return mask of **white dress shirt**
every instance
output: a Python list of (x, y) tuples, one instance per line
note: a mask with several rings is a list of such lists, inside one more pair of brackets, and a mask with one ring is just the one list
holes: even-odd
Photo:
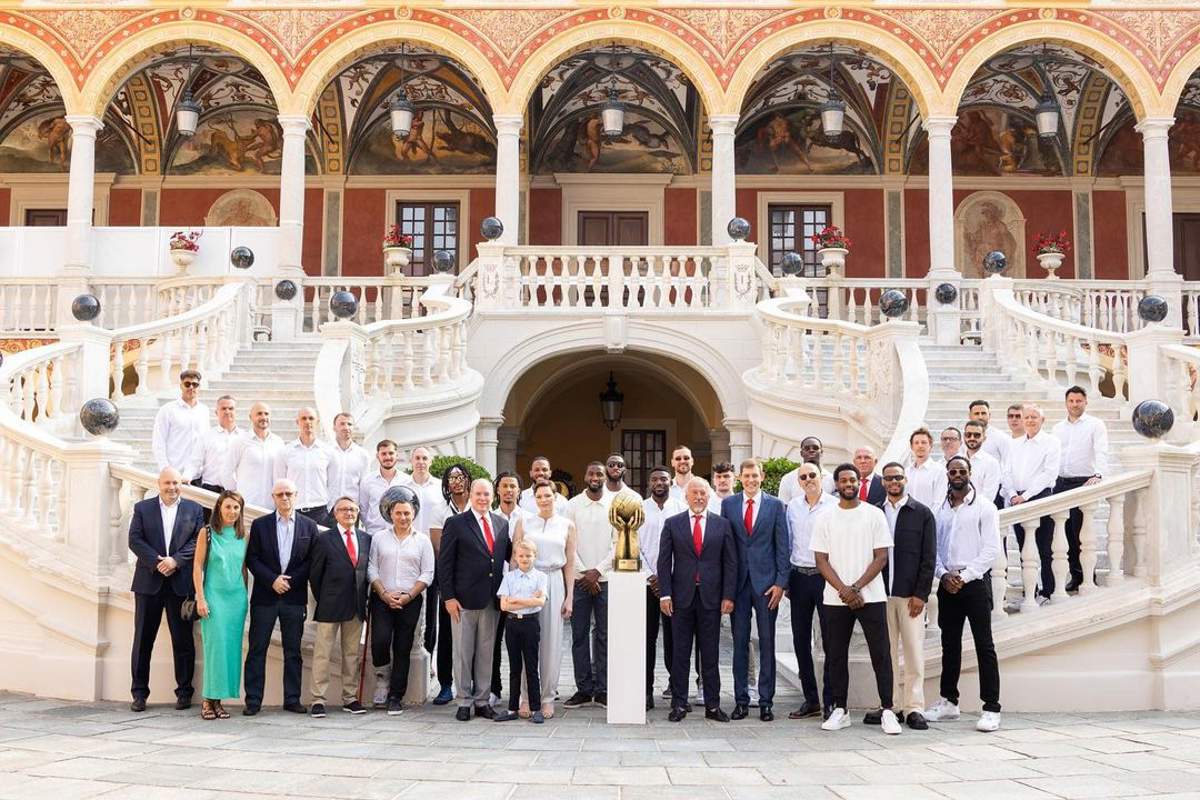
[[(703, 549), (703, 543), (706, 535), (707, 517), (707, 508), (705, 513), (698, 515), (693, 514), (689, 507), (686, 511), (686, 521), (689, 538), (693, 538), (693, 533), (695, 524), (698, 518), (701, 535), (701, 546)], [(664, 599), (671, 599), (670, 591), (672, 587), (668, 584), (660, 584), (660, 601)]]
[[(778, 488), (777, 496), (785, 506), (790, 505), (791, 501), (797, 497), (802, 497), (804, 493), (799, 481), (798, 473), (800, 468), (798, 467), (783, 475)], [(836, 486), (832, 474), (821, 467), (821, 478), (822, 492), (832, 495), (836, 495)]]
[(372, 539), (368, 560), (368, 581), (380, 580), (387, 592), (411, 592), (418, 581), (428, 586), (434, 578), (435, 561), (432, 543), (428, 536), (414, 530), (402, 540), (391, 530)]
[(982, 578), (993, 566), (1001, 552), (1002, 544), (996, 508), (990, 500), (977, 496), (972, 502), (953, 507), (945, 500), (935, 513), (937, 533), (937, 555), (934, 579), (938, 580), (949, 571), (958, 570), (964, 583)]
[(415, 530), (428, 532), (441, 527), (441, 521), (446, 517), (445, 508), (446, 503), (442, 493), (442, 487), (441, 480), (429, 474), (424, 483), (418, 483), (409, 473), (402, 473), (400, 485), (405, 485), (417, 492), (420, 498), (421, 507), (414, 521), (413, 526)]
[(160, 497), (159, 503), (161, 522), (163, 527), (164, 547), (164, 553), (169, 556), (172, 539), (174, 526), (180, 504), (179, 499), (169, 505), (163, 502)]
[(644, 523), (638, 531), (639, 545), (642, 555), (643, 566), (652, 576), (657, 576), (657, 561), (660, 550), (662, 529), (667, 518), (686, 511), (687, 507), (669, 495), (661, 508), (652, 496), (643, 500)]
[(310, 445), (305, 445), (299, 438), (286, 445), (280, 457), (275, 463), (275, 480), (290, 479), (297, 485), (296, 507), (300, 510), (329, 505), (329, 487), (332, 483), (333, 458), (328, 446), (315, 438)]
[[(689, 475), (683, 485), (679, 484), (674, 476), (670, 484), (669, 496), (683, 504), (686, 508), (687, 499), (686, 498), (686, 482), (691, 480), (694, 475)], [(719, 509), (716, 513), (720, 514)]]
[(614, 550), (613, 531), (608, 518), (613, 495), (602, 495), (599, 500), (592, 500), (584, 491), (572, 498), (567, 504), (565, 516), (575, 524), (577, 533), (576, 548), (576, 576), (594, 568), (600, 572), (602, 581), (607, 581), (607, 572), (611, 569)]
[(331, 458), (331, 469), (328, 490), (328, 506), (331, 510), (337, 499), (343, 496), (356, 497), (361, 479), (369, 467), (370, 459), (366, 450), (352, 441), (348, 448), (343, 448), (335, 442), (327, 447)]
[(995, 426), (988, 425), (981, 450), (992, 456), (1000, 465), (1002, 470), (1006, 464), (1014, 441), (1010, 433)]
[[(707, 507), (707, 511), (721, 516), (721, 508), (723, 501), (727, 497), (732, 496), (732, 493), (723, 497), (716, 494), (715, 490), (710, 492)], [(671, 497), (683, 506), (683, 510), (687, 510), (686, 502), (682, 499)]]
[(1009, 461), (1002, 480), (1002, 495), (1007, 502), (1020, 493), (1028, 501), (1046, 489), (1053, 487), (1058, 476), (1061, 457), (1061, 444), (1059, 439), (1043, 429), (1034, 437), (1025, 436), (1014, 441)]
[[(519, 497), (518, 504), (522, 510), (532, 516), (538, 515), (538, 509), (534, 498), (533, 487), (528, 487), (522, 491)], [(565, 515), (567, 508), (568, 500), (555, 489), (554, 496), (554, 514)]]
[(1061, 442), (1061, 455), (1058, 476), (1069, 478), (1089, 478), (1095, 475), (1103, 476), (1107, 470), (1108, 437), (1105, 422), (1085, 412), (1076, 420), (1064, 419), (1054, 426), (1052, 433)]
[(244, 498), (247, 504), (269, 509), (273, 507), (271, 496), (274, 479), (276, 462), (281, 458), (285, 446), (283, 441), (277, 434), (271, 433), (261, 439), (252, 429), (230, 443), (226, 480), (221, 483), (225, 488), (238, 491)]
[(196, 459), (196, 452), (212, 418), (208, 407), (199, 401), (190, 406), (181, 399), (176, 399), (162, 406), (156, 414), (152, 434), (152, 451), (159, 471), (169, 466), (179, 471), (185, 483), (196, 477), (194, 470)]
[[(357, 490), (360, 520), (368, 533), (373, 537), (380, 532), (394, 530), (391, 521), (384, 519), (378, 508), (379, 502), (386, 490), (394, 486), (406, 486), (413, 488), (411, 482), (406, 474), (397, 469), (390, 479), (383, 476), (377, 468), (361, 478)], [(417, 524), (414, 518), (413, 530), (426, 530)], [(421, 510), (424, 511), (424, 498), (421, 498)]]
[(790, 545), (790, 563), (794, 566), (808, 568), (816, 568), (815, 557), (811, 548), (812, 527), (817, 517), (831, 507), (837, 505), (837, 500), (833, 495), (822, 492), (816, 504), (810, 505), (806, 496), (802, 494), (787, 505), (787, 517)]
[(204, 433), (195, 451), (194, 460), (190, 471), (193, 478), (199, 478), (204, 484), (223, 486), (226, 475), (229, 448), (232, 442), (246, 433), (238, 427), (228, 430), (216, 425)]
[(275, 513), (277, 544), (282, 574), (286, 575), (290, 564), (291, 554), (294, 542), (295, 524), (295, 511), (290, 518), (286, 518), (281, 514)]
[(745, 520), (747, 508), (752, 508), (751, 526), (747, 533), (752, 533), (754, 524), (756, 524), (764, 497), (764, 493), (760, 491), (752, 497), (749, 496), (743, 492), (743, 501), (741, 505), (740, 519)]
[(994, 502), (999, 491), (1002, 475), (1002, 468), (1000, 462), (981, 447), (973, 457), (968, 451), (967, 457), (971, 465), (971, 481), (975, 487), (978, 496)]
[(946, 469), (945, 464), (932, 458), (928, 458), (922, 465), (918, 466), (914, 463), (910, 463), (905, 469), (907, 481), (906, 494), (931, 509), (937, 507), (945, 497), (947, 489)]

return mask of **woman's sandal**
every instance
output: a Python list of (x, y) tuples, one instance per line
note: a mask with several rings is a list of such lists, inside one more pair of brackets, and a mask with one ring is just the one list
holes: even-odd
[(554, 705), (553, 703), (544, 703), (542, 706), (543, 717), (548, 720), (553, 718), (555, 714)]
[(528, 705), (526, 703), (522, 702), (519, 709), (518, 716), (522, 719), (529, 719), (531, 716), (531, 712)]
[(214, 702), (214, 709), (218, 719), (230, 719), (230, 715), (223, 707), (223, 706), (219, 700)]
[(218, 716), (212, 701), (205, 700), (202, 702), (201, 713), (201, 718), (204, 720), (215, 720)]

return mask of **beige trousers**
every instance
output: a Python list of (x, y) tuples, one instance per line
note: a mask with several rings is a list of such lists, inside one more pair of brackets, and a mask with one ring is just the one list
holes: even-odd
[(329, 680), (332, 653), (336, 648), (340, 654), (342, 699), (344, 705), (356, 699), (359, 683), (359, 668), (360, 646), (363, 624), (361, 620), (356, 618), (343, 622), (316, 622), (311, 680), (312, 702), (325, 704)]
[[(894, 707), (905, 714), (915, 711), (925, 713), (924, 687), (924, 663), (925, 611), (914, 618), (908, 613), (908, 598), (889, 597), (887, 601), (887, 618), (893, 676), (893, 696)], [(903, 673), (900, 666), (900, 653), (903, 648)]]

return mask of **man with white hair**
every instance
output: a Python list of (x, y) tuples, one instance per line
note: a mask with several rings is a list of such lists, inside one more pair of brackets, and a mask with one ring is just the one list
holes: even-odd
[(281, 458), (284, 447), (284, 441), (270, 430), (271, 409), (266, 403), (258, 402), (250, 407), (251, 430), (230, 442), (227, 462), (226, 477), (222, 485), (227, 489), (238, 491), (243, 497), (247, 505), (268, 508), (272, 508), (272, 491), (276, 461)]
[[(1043, 430), (1044, 414), (1036, 404), (1025, 404), (1022, 409), (1022, 419), (1025, 435), (1013, 442), (1009, 460), (1002, 479), (1001, 494), (1009, 507), (1050, 496), (1058, 476), (1061, 457), (1061, 443), (1058, 438)], [(1041, 565), (1041, 596), (1047, 599), (1052, 596), (1055, 588), (1055, 580), (1052, 568), (1052, 545), (1054, 524), (1051, 516), (1042, 516), (1035, 534)], [(1024, 547), (1025, 530), (1022, 524), (1014, 524), (1019, 549)]]

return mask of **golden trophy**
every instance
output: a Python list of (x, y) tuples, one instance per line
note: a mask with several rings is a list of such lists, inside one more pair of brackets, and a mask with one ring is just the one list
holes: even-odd
[(638, 530), (644, 522), (644, 512), (640, 499), (628, 493), (621, 492), (614, 497), (610, 506), (609, 521), (616, 534), (613, 570), (636, 572), (640, 569)]

